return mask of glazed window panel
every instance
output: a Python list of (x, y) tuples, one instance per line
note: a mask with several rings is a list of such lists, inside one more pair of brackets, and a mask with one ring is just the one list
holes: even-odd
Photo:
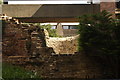
[(78, 29), (78, 26), (76, 25), (72, 25), (71, 24), (70, 29)]
[(58, 26), (53, 26), (55, 25), (51, 26), (51, 29), (56, 29), (57, 27)]
[(63, 29), (69, 29), (69, 26), (65, 26), (67, 25), (63, 26)]

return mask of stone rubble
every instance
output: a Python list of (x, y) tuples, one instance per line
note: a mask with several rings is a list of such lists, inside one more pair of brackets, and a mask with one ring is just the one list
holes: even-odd
[(47, 31), (48, 30), (44, 30), (46, 42), (46, 45), (49, 47), (53, 47), (54, 50), (56, 54), (75, 54), (73, 53), (77, 52), (78, 45), (78, 41), (79, 35), (74, 36), (70, 37), (65, 37), (61, 38), (57, 37), (49, 37), (49, 35)]

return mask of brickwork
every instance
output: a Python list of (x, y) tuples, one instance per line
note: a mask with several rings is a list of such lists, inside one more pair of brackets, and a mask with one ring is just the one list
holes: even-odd
[[(2, 45), (3, 49), (3, 55), (8, 56), (24, 56), (33, 55), (33, 52), (36, 51), (37, 48), (40, 47), (46, 47), (45, 41), (44, 38), (44, 34), (41, 29), (36, 26), (33, 25), (17, 24), (13, 21), (14, 22), (9, 21), (5, 20), (7, 21), (3, 21), (3, 41)], [(33, 32), (38, 33), (34, 38), (36, 39), (34, 40), (33, 41), (33, 36), (31, 36), (35, 34), (32, 34)]]
[(101, 2), (100, 5), (100, 9), (101, 11), (106, 10), (112, 14), (114, 15), (112, 17), (116, 18), (115, 17), (115, 12), (116, 6), (115, 2)]
[(27, 55), (26, 43), (26, 39), (24, 38), (26, 38), (26, 34), (23, 32), (22, 32), (21, 28), (20, 30), (16, 24), (5, 23), (4, 29), (3, 32), (4, 32), (3, 35), (3, 55), (9, 55), (7, 56), (14, 55), (12, 56), (19, 55)]

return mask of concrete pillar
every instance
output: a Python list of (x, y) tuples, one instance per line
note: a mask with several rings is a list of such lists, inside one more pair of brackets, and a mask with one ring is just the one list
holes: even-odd
[(64, 35), (63, 32), (62, 24), (60, 23), (58, 23), (57, 26), (56, 32), (58, 36), (63, 36)]

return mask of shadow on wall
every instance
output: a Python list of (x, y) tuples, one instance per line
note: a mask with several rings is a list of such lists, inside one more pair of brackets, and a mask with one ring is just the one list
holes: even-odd
[(42, 5), (35, 13), (32, 17), (68, 17), (66, 18), (71, 17), (73, 17), (74, 18), (78, 16), (80, 16), (84, 14), (90, 14), (94, 13), (99, 12), (99, 5), (94, 5), (95, 6), (93, 10), (92, 7), (93, 9), (93, 5), (88, 5), (89, 4), (85, 5), (86, 4), (82, 5), (73, 4), (69, 5), (63, 5), (65, 4), (61, 5), (56, 4), (58, 5), (53, 4), (55, 5)]

